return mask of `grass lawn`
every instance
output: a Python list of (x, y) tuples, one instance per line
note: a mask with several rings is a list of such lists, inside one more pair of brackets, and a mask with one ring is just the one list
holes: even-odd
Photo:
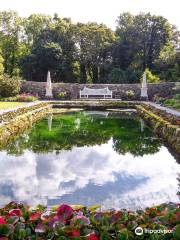
[(0, 110), (12, 109), (17, 107), (26, 105), (28, 103), (22, 102), (0, 102)]

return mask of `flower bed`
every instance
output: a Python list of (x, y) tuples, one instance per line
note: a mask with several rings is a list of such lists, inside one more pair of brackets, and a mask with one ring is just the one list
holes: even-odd
[(5, 98), (1, 98), (1, 101), (8, 102), (34, 102), (38, 100), (39, 98), (37, 94), (33, 94), (35, 95), (27, 93), (26, 93), (22, 93), (16, 96)]
[[(120, 210), (120, 211), (111, 210), (107, 211), (102, 211), (98, 210), (99, 206), (88, 208), (81, 206), (69, 206), (64, 204), (50, 209), (40, 205), (34, 208), (25, 205), (12, 202), (0, 209), (0, 239), (3, 240), (11, 239), (15, 240), (22, 239), (37, 239), (41, 240), (46, 239), (59, 239), (63, 240), (70, 239), (104, 240), (113, 239), (180, 239), (180, 204), (164, 204), (143, 210), (135, 211)], [(149, 233), (145, 230), (141, 237), (138, 231), (135, 233), (136, 227), (140, 227), (143, 229), (154, 231), (154, 233)]]

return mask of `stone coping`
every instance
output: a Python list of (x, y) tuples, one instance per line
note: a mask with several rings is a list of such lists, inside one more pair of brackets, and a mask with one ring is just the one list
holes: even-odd
[(152, 106), (160, 110), (165, 111), (169, 114), (173, 115), (177, 117), (180, 117), (180, 112), (177, 110), (171, 109), (169, 108), (156, 103), (148, 101), (123, 101), (119, 99), (79, 99), (75, 100), (64, 100), (60, 101), (58, 100), (42, 101), (43, 102), (44, 102), (52, 104), (59, 104), (61, 105), (66, 104), (70, 105), (69, 104), (85, 103), (87, 102), (89, 106), (89, 103), (110, 103), (117, 103), (115, 102), (119, 103), (123, 104), (123, 103), (127, 105), (129, 103), (131, 105), (144, 104)]
[(168, 114), (174, 115), (178, 117), (180, 117), (180, 111), (172, 109), (169, 108), (153, 102), (143, 102), (146, 104), (154, 107), (160, 110), (166, 111)]
[(164, 111), (165, 111), (169, 114), (173, 115), (177, 117), (180, 117), (180, 112), (176, 110), (168, 108), (169, 107), (160, 106), (162, 105), (153, 102), (137, 101), (123, 101), (119, 99), (79, 99), (75, 100), (61, 100), (63, 101), (57, 100), (47, 100), (30, 103), (25, 104), (27, 105), (22, 106), (18, 106), (11, 109), (4, 110), (0, 110), (0, 117), (3, 113), (4, 114), (11, 112), (14, 112), (18, 110), (25, 109), (31, 109), (31, 107), (37, 106), (40, 104), (44, 103), (54, 105), (52, 104), (67, 105), (75, 104), (79, 103), (82, 104), (82, 103), (90, 105), (90, 103), (96, 104), (101, 103), (115, 103), (120, 104), (120, 106), (124, 104), (126, 105), (130, 104), (130, 105), (145, 104), (156, 108), (157, 109)]
[(23, 114), (33, 110), (38, 109), (42, 107), (48, 107), (46, 108), (50, 107), (50, 104), (44, 102), (38, 101), (39, 102), (28, 103), (27, 105), (14, 107), (13, 109), (1, 110), (0, 113), (0, 123), (7, 122)]
[(38, 105), (38, 104), (42, 102), (40, 101), (36, 102), (32, 102), (28, 103), (28, 101), (26, 105), (20, 106), (15, 107), (3, 110), (0, 110), (0, 115), (6, 113), (13, 111), (15, 111), (19, 109), (22, 109), (34, 106)]

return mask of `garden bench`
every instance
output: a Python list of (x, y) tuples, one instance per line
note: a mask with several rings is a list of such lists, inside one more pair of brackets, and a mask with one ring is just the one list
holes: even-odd
[(112, 93), (111, 89), (110, 91), (108, 87), (100, 89), (94, 89), (85, 87), (81, 90), (80, 91), (80, 98), (88, 98), (90, 96), (103, 96), (103, 98), (112, 98)]

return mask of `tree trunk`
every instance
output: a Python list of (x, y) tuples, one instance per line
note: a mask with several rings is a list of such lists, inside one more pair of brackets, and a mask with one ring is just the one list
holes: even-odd
[(81, 62), (80, 67), (80, 83), (86, 83), (87, 81), (87, 77), (86, 68), (85, 64), (82, 64)]
[(93, 82), (94, 83), (98, 83), (99, 81), (98, 67), (96, 66), (92, 66), (93, 80), (92, 78)]

